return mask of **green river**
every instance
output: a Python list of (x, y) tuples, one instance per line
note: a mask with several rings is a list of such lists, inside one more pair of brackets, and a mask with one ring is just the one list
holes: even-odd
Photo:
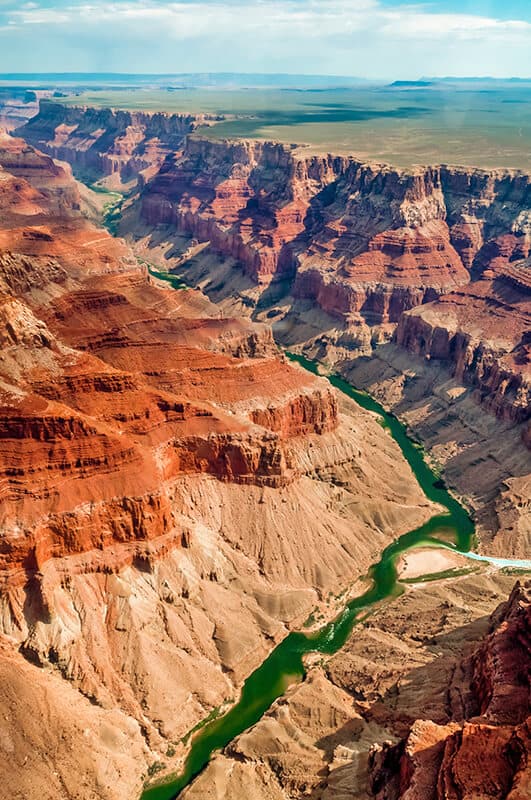
[[(349, 638), (355, 625), (381, 601), (395, 598), (405, 590), (397, 578), (396, 562), (401, 554), (420, 545), (446, 546), (453, 545), (459, 552), (468, 553), (475, 528), (467, 512), (449, 492), (424, 460), (422, 449), (409, 438), (402, 423), (368, 395), (355, 389), (338, 376), (332, 375), (327, 378), (333, 386), (354, 400), (362, 407), (377, 414), (381, 422), (398, 444), (427, 497), (447, 510), (433, 517), (424, 525), (400, 537), (384, 550), (379, 561), (370, 568), (371, 586), (364, 594), (351, 600), (336, 619), (311, 632), (292, 632), (276, 647), (256, 671), (245, 681), (239, 700), (223, 715), (206, 722), (193, 736), (190, 750), (185, 762), (183, 772), (165, 783), (145, 790), (141, 800), (173, 800), (205, 766), (214, 752), (226, 746), (231, 740), (257, 722), (277, 698), (283, 694), (289, 685), (301, 679), (305, 673), (303, 659), (306, 654), (318, 652), (329, 655), (339, 650)], [(287, 353), (288, 357), (313, 373), (318, 374), (318, 365), (300, 356)]]

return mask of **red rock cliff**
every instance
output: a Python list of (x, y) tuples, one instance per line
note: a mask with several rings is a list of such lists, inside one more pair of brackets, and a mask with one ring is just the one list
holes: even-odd
[(306, 156), (303, 151), (272, 143), (242, 142), (214, 142), (191, 138), (182, 156), (170, 157), (142, 194), (142, 213), (148, 224), (166, 226), (165, 236), (171, 239), (171, 229), (186, 230), (218, 252), (239, 261), (248, 276), (265, 285), (273, 278), (291, 278), (294, 307), (321, 309), (370, 348), (372, 329), (377, 328), (375, 339), (389, 338), (397, 324), (397, 342), (420, 356), (444, 360), (457, 378), (474, 387), (479, 401), (499, 416), (519, 423), (530, 415), (530, 368), (526, 332), (530, 327), (527, 262), (517, 261), (529, 252), (531, 201), (528, 176), (512, 171), (493, 171), (440, 167), (400, 170), (382, 165), (363, 164), (348, 158)]
[(7, 138), (0, 143), (0, 164), (5, 200), (0, 232), (0, 264), (0, 375), (1, 569), (39, 571), (46, 560), (123, 542), (155, 539), (174, 530), (167, 486), (183, 473), (207, 473), (223, 481), (279, 486), (291, 481), (296, 471), (285, 446), (286, 439), (331, 431), (337, 423), (337, 405), (326, 385), (279, 359), (268, 328), (245, 320), (219, 319), (207, 302), (193, 291), (177, 291), (157, 285), (138, 264), (124, 243), (95, 228), (78, 213), (75, 187), (69, 174), (19, 140)]
[(168, 158), (156, 177), (146, 187), (142, 199), (142, 215), (149, 224), (165, 224), (190, 233), (201, 241), (209, 241), (213, 249), (240, 262), (246, 274), (258, 282), (267, 283), (273, 279), (292, 275), (295, 267), (295, 243), (305, 230), (311, 198), (334, 180), (343, 168), (345, 160), (331, 156), (299, 158), (293, 148), (279, 143), (238, 141), (215, 141), (194, 137), (187, 140), (184, 154)]

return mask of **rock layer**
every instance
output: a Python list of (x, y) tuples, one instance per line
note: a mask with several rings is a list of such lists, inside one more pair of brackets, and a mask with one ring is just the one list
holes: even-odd
[[(273, 143), (245, 142), (212, 142), (194, 137), (189, 139), (183, 153), (168, 158), (157, 176), (146, 185), (140, 203), (148, 240), (172, 242), (172, 234), (186, 233), (209, 245), (197, 255), (176, 257), (168, 247), (165, 257), (192, 280), (205, 278), (204, 285), (216, 300), (228, 300), (240, 291), (244, 307), (271, 308), (280, 337), (296, 323), (302, 332), (297, 343), (303, 344), (305, 329), (325, 330), (324, 342), (330, 327), (339, 328), (346, 356), (369, 355), (375, 344), (390, 339), (398, 325), (397, 342), (428, 358), (444, 359), (457, 378), (476, 388), (478, 399), (497, 415), (521, 422), (529, 418), (529, 363), (527, 333), (530, 327), (528, 262), (530, 198), (529, 176), (516, 172), (437, 167), (402, 171), (381, 165), (362, 164), (351, 158), (305, 156), (304, 151)], [(288, 279), (291, 293), (275, 308), (280, 293), (266, 288), (273, 281), (283, 281), (283, 293)], [(238, 267), (259, 286), (254, 292), (234, 278)], [(209, 251), (231, 261), (229, 268), (208, 260)], [(125, 219), (124, 227), (138, 234), (139, 221)], [(436, 327), (436, 334), (420, 333), (420, 328)], [(496, 332), (505, 328), (503, 342)]]
[(519, 264), (485, 272), (481, 278), (458, 290), (403, 315), (397, 328), (396, 339), (399, 345), (420, 356), (446, 362), (457, 379), (474, 387), (481, 403), (500, 417), (523, 423), (531, 417), (531, 269), (528, 261)]
[[(4, 522), (17, 519), (21, 524), (27, 512), (34, 525), (40, 513), (66, 510), (75, 502), (111, 498), (116, 492), (111, 475), (128, 485), (128, 495), (154, 491), (162, 475), (166, 480), (184, 472), (206, 472), (228, 480), (279, 485), (294, 477), (282, 445), (283, 438), (335, 430), (338, 410), (329, 390), (277, 358), (269, 329), (231, 319), (185, 317), (178, 311), (192, 294), (159, 289), (134, 261), (123, 245), (95, 229), (78, 214), (75, 187), (69, 175), (47, 158), (17, 140), (5, 140), (0, 148), (1, 169), (21, 182), (11, 187), (17, 196), (32, 193), (36, 208), (29, 210), (13, 204), (11, 217), (6, 216), (0, 240), (10, 240), (18, 252), (2, 256), (3, 295), (0, 316), (3, 346), (4, 379), (0, 437), (4, 442)], [(149, 498), (152, 518), (160, 518), (149, 537), (164, 533), (168, 524)], [(24, 268), (40, 269), (41, 285), (21, 282), (19, 277)], [(41, 566), (44, 552), (55, 551), (42, 532), (36, 560)], [(154, 446), (165, 465), (162, 473), (152, 456)], [(138, 509), (136, 535), (144, 529)], [(83, 269), (90, 259), (91, 270), (87, 276)]]
[(278, 143), (242, 142), (217, 142), (195, 137), (187, 140), (184, 154), (171, 155), (143, 192), (141, 213), (146, 222), (153, 225), (165, 224), (189, 233), (202, 242), (209, 241), (213, 249), (224, 256), (231, 256), (241, 264), (245, 273), (255, 281), (266, 284), (273, 280), (293, 276), (295, 265), (294, 245), (305, 231), (311, 198), (318, 192), (337, 178), (344, 166), (344, 159), (328, 156), (299, 159), (291, 148)]
[[(127, 131), (142, 130), (142, 149), (154, 131), (163, 145), (151, 163), (162, 167), (146, 185), (137, 204), (147, 230), (155, 226), (152, 238), (160, 242), (162, 228), (167, 242), (184, 233), (209, 247), (201, 252), (203, 261), (209, 252), (232, 262), (228, 271), (218, 267), (219, 277), (210, 281), (217, 299), (238, 293), (233, 266), (245, 273), (239, 289), (248, 312), (259, 301), (261, 307), (274, 306), (278, 292), (266, 293), (271, 281), (289, 282), (295, 317), (310, 306), (332, 318), (350, 341), (350, 351), (367, 356), (378, 341), (389, 340), (398, 324), (398, 342), (428, 358), (442, 358), (457, 377), (476, 389), (476, 396), (495, 414), (521, 422), (529, 417), (529, 357), (526, 333), (531, 325), (528, 306), (531, 197), (530, 177), (511, 170), (484, 170), (446, 166), (400, 170), (377, 164), (364, 164), (351, 157), (306, 155), (303, 149), (277, 143), (212, 141), (196, 136), (181, 141), (201, 120), (163, 118), (89, 109), (75, 109), (44, 101), (40, 113), (26, 127), (32, 142), (52, 141), (50, 131), (68, 129), (69, 151), (48, 150), (73, 162), (100, 147), (89, 137), (88, 144), (75, 136), (93, 128), (125, 154), (131, 174), (146, 167), (133, 159)], [(491, 340), (490, 332), (508, 321), (504, 343)], [(123, 228), (138, 235), (139, 223), (135, 210)], [(180, 265), (183, 258), (169, 246), (166, 256)], [(255, 293), (244, 288), (247, 278), (259, 286)], [(426, 314), (412, 310), (429, 303)], [(101, 176), (108, 167), (93, 164)], [(448, 314), (452, 304), (458, 311)]]

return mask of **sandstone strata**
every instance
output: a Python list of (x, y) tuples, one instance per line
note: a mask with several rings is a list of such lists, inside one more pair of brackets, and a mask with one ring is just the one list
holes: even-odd
[(164, 224), (189, 233), (201, 241), (209, 241), (212, 248), (224, 256), (230, 256), (240, 263), (246, 275), (258, 282), (267, 284), (273, 279), (293, 276), (295, 268), (295, 245), (305, 231), (311, 200), (320, 190), (337, 179), (344, 165), (344, 159), (329, 156), (300, 159), (290, 147), (276, 143), (211, 141), (195, 137), (187, 140), (184, 154), (170, 155), (142, 196), (142, 216), (148, 224)]
[(515, 265), (485, 272), (481, 278), (458, 290), (403, 315), (399, 323), (396, 336), (397, 343), (416, 354), (429, 359), (436, 359), (448, 364), (456, 379), (474, 388), (480, 402), (497, 416), (524, 423), (531, 416), (531, 269), (528, 261)]

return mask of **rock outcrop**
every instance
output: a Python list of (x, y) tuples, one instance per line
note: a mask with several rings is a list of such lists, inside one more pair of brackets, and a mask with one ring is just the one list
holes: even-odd
[(372, 772), (371, 788), (377, 800), (441, 800), (446, 797), (455, 800), (483, 798), (525, 798), (531, 789), (531, 774), (528, 763), (531, 740), (531, 691), (529, 679), (529, 665), (531, 661), (531, 602), (529, 590), (517, 584), (503, 612), (494, 615), (492, 632), (471, 657), (471, 665), (463, 668), (471, 671), (471, 691), (468, 701), (468, 718), (442, 726), (423, 719), (415, 723), (406, 739), (395, 745), (388, 745), (372, 751), (369, 768)]
[(208, 241), (213, 249), (224, 257), (231, 256), (241, 265), (245, 274), (261, 284), (293, 276), (295, 271), (295, 245), (306, 228), (311, 199), (326, 186), (336, 180), (344, 167), (345, 159), (330, 156), (299, 158), (294, 149), (279, 143), (212, 141), (194, 136), (187, 140), (184, 154), (179, 153), (168, 158), (142, 195), (142, 216), (149, 225), (166, 225), (189, 233), (202, 242)]
[[(530, 772), (523, 755), (530, 752), (523, 721), (529, 716), (529, 587), (518, 587), (494, 614), (499, 598), (509, 596), (515, 577), (483, 568), (474, 572), (417, 583), (389, 605), (383, 605), (360, 623), (342, 649), (330, 658), (308, 657), (306, 680), (291, 687), (252, 728), (234, 739), (184, 791), (185, 800), (198, 800), (213, 791), (219, 800), (245, 796), (251, 785), (253, 800), (310, 796), (326, 800), (368, 800), (372, 797), (421, 799), (526, 797)], [(488, 674), (499, 688), (497, 707), (507, 695), (507, 715), (496, 720), (482, 715), (479, 697), (489, 698)], [(449, 738), (446, 781), (438, 781), (445, 743)], [(451, 745), (461, 749), (453, 762)]]
[[(143, 525), (141, 507), (131, 513), (137, 524), (120, 522), (118, 540), (141, 533), (148, 538), (166, 533), (169, 522), (163, 503), (153, 503), (152, 494), (159, 482), (187, 472), (206, 472), (221, 479), (279, 486), (295, 476), (281, 442), (289, 437), (333, 431), (337, 425), (337, 405), (329, 389), (279, 359), (268, 328), (245, 321), (181, 315), (176, 309), (187, 305), (188, 293), (158, 289), (122, 243), (95, 229), (79, 215), (76, 190), (71, 177), (50, 159), (19, 141), (5, 138), (0, 147), (2, 171), (17, 180), (9, 186), (16, 197), (32, 197), (33, 207), (9, 204), (11, 214), (4, 215), (0, 241), (9, 241), (17, 251), (0, 256), (3, 295), (0, 310), (3, 374), (0, 438), (4, 443), (3, 523), (26, 520), (34, 526), (44, 513), (67, 511), (75, 503), (114, 498), (113, 474), (131, 495), (147, 493), (152, 525)], [(35, 537), (34, 555), (25, 556), (42, 566), (44, 552), (62, 556), (76, 551), (75, 539), (60, 552), (61, 542), (43, 544), (54, 537), (46, 525)], [(150, 452), (155, 445), (164, 464), (162, 472)], [(114, 509), (109, 516), (113, 527), (116, 515)], [(30, 278), (39, 274), (40, 286)], [(25, 282), (24, 270), (32, 271)]]

